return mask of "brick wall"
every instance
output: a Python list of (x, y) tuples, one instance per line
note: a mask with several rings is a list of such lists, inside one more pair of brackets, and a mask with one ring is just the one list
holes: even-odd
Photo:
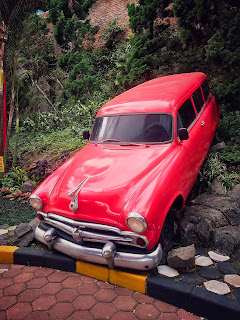
[(97, 38), (97, 42), (96, 44), (97, 46), (101, 45), (101, 41), (99, 37), (103, 29), (105, 29), (109, 23), (113, 21), (117, 18), (118, 20), (118, 24), (122, 26), (127, 26), (126, 31), (129, 31), (128, 25), (129, 21), (127, 6), (127, 3), (133, 3), (137, 4), (139, 0), (98, 0), (92, 6), (89, 11), (89, 19), (91, 19), (91, 22), (92, 26), (99, 25), (100, 29), (96, 37)]

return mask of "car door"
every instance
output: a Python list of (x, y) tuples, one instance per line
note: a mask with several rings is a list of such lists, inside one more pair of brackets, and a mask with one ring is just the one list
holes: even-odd
[[(208, 143), (207, 140), (207, 136), (206, 132), (205, 127), (199, 120), (197, 112), (193, 103), (192, 97), (189, 97), (182, 105), (179, 109), (177, 115), (178, 129), (183, 127), (188, 129), (189, 138), (187, 140), (181, 141), (179, 139), (179, 143), (183, 149), (185, 153), (188, 162), (189, 168), (189, 180), (190, 178), (189, 184), (191, 188), (197, 176), (206, 155)], [(205, 119), (204, 114), (202, 119)]]

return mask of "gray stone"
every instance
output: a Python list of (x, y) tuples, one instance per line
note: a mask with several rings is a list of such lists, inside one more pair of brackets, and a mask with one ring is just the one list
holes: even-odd
[[(196, 222), (197, 223), (202, 219), (206, 220), (211, 221), (212, 225), (213, 228), (217, 228), (222, 227), (228, 225), (228, 222), (224, 215), (220, 211), (215, 209), (215, 208), (206, 207), (204, 203), (203, 205), (199, 204), (201, 205), (195, 205), (187, 207), (186, 208), (184, 212), (184, 219), (188, 220), (193, 218), (194, 217), (197, 219)], [(198, 199), (199, 197), (195, 198)], [(208, 196), (211, 197), (211, 195)]]
[(232, 287), (236, 289), (236, 288), (240, 288), (240, 276), (236, 274), (227, 274), (229, 275), (225, 275), (224, 278), (224, 282), (231, 286)]
[(209, 152), (216, 152), (221, 150), (225, 148), (226, 145), (225, 142), (221, 142), (216, 144), (210, 148)]
[(231, 256), (240, 245), (240, 226), (228, 226), (220, 228), (214, 230), (213, 236), (214, 248), (219, 252), (222, 254)]
[(191, 202), (197, 205), (202, 205), (220, 211), (233, 226), (240, 226), (240, 209), (239, 205), (237, 201), (230, 198), (231, 197), (226, 197), (214, 195), (201, 194)]
[(195, 268), (195, 250), (194, 245), (191, 245), (191, 246), (176, 248), (178, 249), (174, 249), (169, 252), (167, 260), (170, 267), (178, 269), (190, 269)]
[(194, 286), (198, 286), (202, 284), (203, 284), (203, 279), (198, 275), (194, 273), (188, 273), (181, 275), (182, 279), (182, 281), (190, 285)]
[(238, 270), (237, 266), (236, 266), (233, 264), (229, 262), (219, 262), (217, 265), (219, 271), (223, 274), (239, 274), (239, 270)]
[(31, 192), (31, 193), (35, 190), (37, 186), (36, 187), (36, 182), (29, 180), (31, 181), (24, 182), (22, 185), (21, 189), (22, 193)]
[(232, 292), (238, 301), (239, 299), (240, 301), (240, 288), (238, 289), (232, 291)]
[(197, 247), (195, 246), (196, 255), (206, 255), (207, 253), (207, 249), (202, 247)]
[(211, 238), (212, 238), (213, 231), (212, 222), (207, 219), (201, 219), (199, 223), (197, 224), (196, 231), (197, 236), (199, 240), (203, 246), (207, 246), (209, 243)]
[(38, 225), (39, 225), (40, 221), (38, 218), (39, 217), (36, 217), (29, 222), (29, 226), (33, 228), (35, 230)]
[(167, 277), (171, 278), (175, 278), (179, 276), (179, 274), (177, 270), (166, 265), (162, 265), (157, 267), (158, 271), (159, 274), (164, 276)]
[(209, 257), (201, 256), (197, 256), (195, 260), (195, 264), (198, 266), (205, 267), (205, 266), (209, 266), (213, 264), (213, 262)]
[(206, 278), (210, 280), (217, 280), (221, 278), (221, 274), (216, 267), (212, 267), (206, 266), (208, 267), (201, 267), (199, 270), (200, 276)]
[(231, 256), (231, 260), (233, 261), (240, 262), (240, 248), (237, 248)]
[(217, 178), (213, 180), (211, 184), (211, 189), (213, 194), (224, 195), (226, 194), (226, 189), (218, 179)]
[(14, 233), (15, 237), (19, 238), (20, 237), (32, 230), (31, 226), (27, 223), (21, 223), (21, 224), (16, 227), (18, 228), (16, 228)]
[(34, 237), (34, 231), (32, 227), (27, 223), (22, 223), (15, 229), (14, 233), (14, 237), (12, 241), (13, 245), (15, 245), (21, 247), (25, 247), (27, 246), (33, 241)]
[(226, 283), (224, 283), (214, 280), (209, 280), (211, 281), (204, 282), (204, 285), (207, 290), (218, 294), (223, 295), (227, 294), (231, 292), (230, 289)]
[(228, 192), (228, 194), (230, 197), (230, 198), (238, 200), (240, 199), (240, 184), (238, 184), (234, 186), (232, 190)]

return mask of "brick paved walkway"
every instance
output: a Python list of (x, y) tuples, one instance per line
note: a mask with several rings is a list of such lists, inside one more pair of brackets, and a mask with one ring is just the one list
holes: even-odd
[[(60, 271), (52, 269), (17, 265), (0, 264), (0, 297), (0, 320), (63, 320), (67, 319), (70, 320), (107, 319), (118, 320), (146, 319), (173, 320), (199, 320), (200, 318), (183, 310), (136, 292), (88, 277), (73, 273)], [(9, 270), (2, 272), (4, 269)]]

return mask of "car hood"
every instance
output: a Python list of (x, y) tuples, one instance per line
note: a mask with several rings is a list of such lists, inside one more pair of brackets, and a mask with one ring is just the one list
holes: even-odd
[[(162, 145), (140, 146), (122, 146), (98, 144), (90, 143), (75, 155), (73, 160), (58, 180), (53, 189), (49, 198), (48, 212), (59, 214), (69, 218), (73, 219), (117, 226), (122, 209), (126, 203), (137, 189), (142, 185), (148, 176), (170, 153), (172, 148), (172, 144)], [(70, 210), (69, 206), (73, 198), (71, 194), (81, 184), (78, 195), (78, 208), (75, 212)]]

